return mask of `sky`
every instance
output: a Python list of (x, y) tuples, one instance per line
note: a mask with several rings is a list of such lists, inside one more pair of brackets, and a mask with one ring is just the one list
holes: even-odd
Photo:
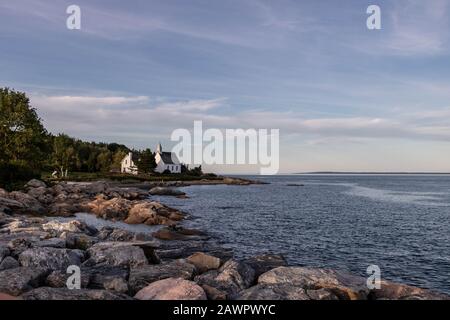
[[(444, 0), (370, 0), (330, 0), (292, 1), (240, 0), (88, 1), (0, 0), (0, 85), (26, 92), (48, 130), (55, 134), (63, 132), (83, 140), (123, 143), (132, 148), (154, 148), (159, 141), (167, 151), (175, 144), (169, 140), (172, 131), (178, 128), (192, 129), (195, 120), (202, 120), (204, 128), (280, 129), (280, 173), (320, 171), (419, 171), (450, 172), (450, 1)], [(81, 30), (68, 30), (66, 8), (73, 3), (81, 8)], [(366, 25), (368, 5), (381, 7), (381, 30), (369, 30)], [(256, 167), (227, 165), (207, 167), (210, 171), (222, 173), (257, 173)]]

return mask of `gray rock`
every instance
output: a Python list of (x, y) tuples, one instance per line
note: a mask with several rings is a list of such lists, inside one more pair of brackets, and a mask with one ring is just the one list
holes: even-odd
[[(24, 207), (18, 210), (19, 213), (30, 214), (37, 214), (41, 215), (46, 213), (46, 210), (44, 206), (37, 200), (33, 197), (25, 193), (17, 191), (12, 191), (14, 192), (9, 193), (9, 198), (18, 202), (22, 204), (23, 206)], [(11, 209), (14, 211), (13, 207)]]
[(106, 289), (121, 292), (128, 292), (128, 284), (125, 291), (124, 283), (126, 284), (129, 277), (129, 273), (128, 268), (124, 267), (116, 267), (105, 265), (98, 265), (90, 268), (82, 268), (81, 273), (87, 275), (90, 277), (89, 288), (96, 289)]
[(263, 285), (259, 284), (242, 291), (233, 298), (236, 300), (311, 300), (311, 299), (303, 288), (298, 287), (287, 284), (273, 285)]
[(252, 267), (255, 271), (255, 276), (258, 277), (262, 274), (275, 268), (282, 266), (287, 266), (287, 263), (285, 259), (282, 255), (268, 254), (264, 254), (266, 255), (261, 255), (249, 258), (243, 261), (247, 264)]
[(11, 256), (7, 256), (1, 261), (0, 266), (0, 271), (8, 269), (16, 268), (20, 267), (20, 265), (18, 261), (12, 257)]
[[(65, 271), (56, 270), (56, 271), (51, 272), (47, 277), (45, 281), (45, 284), (50, 287), (59, 288), (67, 288), (67, 281), (71, 274), (69, 274)], [(81, 288), (87, 288), (89, 284), (90, 280), (90, 275), (82, 271), (80, 275), (81, 284)]]
[(255, 271), (251, 267), (244, 263), (233, 260), (229, 260), (218, 270), (210, 271), (198, 276), (194, 279), (198, 284), (210, 286), (226, 293), (228, 298), (229, 298), (235, 295), (239, 292), (250, 287), (253, 283), (255, 279)]
[(0, 198), (0, 207), (4, 208), (3, 209), (3, 210), (7, 209), (13, 212), (17, 212), (23, 210), (25, 207), (25, 205), (18, 201), (12, 199), (1, 197)]
[(66, 247), (70, 249), (75, 249), (86, 250), (95, 244), (99, 242), (100, 241), (96, 238), (82, 233), (65, 232), (61, 235), (62, 241), (64, 241)]
[(31, 180), (25, 184), (25, 188), (45, 188), (47, 187), (45, 183), (43, 181), (35, 179), (33, 179)]
[(10, 251), (8, 247), (4, 246), (1, 246), (0, 244), (0, 262), (7, 256), (10, 254)]
[(344, 272), (325, 269), (316, 269), (300, 267), (279, 267), (261, 275), (258, 279), (258, 284), (267, 285), (272, 285), (287, 284), (308, 290), (326, 289), (330, 290), (341, 300), (353, 300), (366, 299), (369, 292), (367, 287), (365, 278), (355, 276)]
[(64, 239), (56, 238), (50, 238), (48, 239), (42, 240), (36, 243), (35, 246), (40, 247), (63, 248), (67, 247), (66, 246), (66, 242)]
[(148, 265), (135, 268), (131, 268), (130, 272), (129, 283), (130, 288), (132, 293), (135, 293), (145, 287), (149, 284), (158, 280), (169, 278), (180, 278), (188, 280), (192, 279), (194, 275), (195, 271), (195, 267), (188, 263), (183, 260), (178, 260), (167, 263), (152, 265)]
[(0, 292), (6, 293), (12, 295), (17, 296), (33, 288), (38, 286), (43, 283), (48, 272), (44, 269), (40, 268), (18, 267), (18, 268), (9, 269), (0, 271)]
[(64, 288), (58, 288), (42, 287), (30, 291), (22, 295), (23, 300), (131, 300), (132, 298), (124, 294), (106, 290), (95, 290), (85, 289), (75, 290), (71, 290)]
[(28, 249), (23, 252), (19, 255), (19, 261), (22, 266), (27, 267), (39, 267), (51, 270), (65, 270), (68, 266), (73, 265), (81, 265), (84, 255), (81, 251), (77, 250), (70, 250), (66, 249), (52, 248), (45, 247), (43, 248), (34, 248)]
[(99, 231), (94, 227), (90, 226), (83, 222), (77, 220), (73, 220), (66, 222), (62, 222), (53, 220), (42, 225), (43, 230), (51, 233), (58, 237), (64, 232), (68, 232), (83, 233), (89, 235), (95, 235)]
[(129, 291), (128, 283), (123, 279), (121, 278), (115, 278), (104, 282), (104, 288), (107, 290), (115, 291), (116, 292), (123, 293), (127, 294)]
[(88, 261), (85, 263), (88, 265), (100, 264), (105, 263), (114, 266), (129, 266), (134, 267), (148, 264), (148, 261), (143, 249), (132, 243), (124, 242), (126, 243), (118, 242), (104, 242), (95, 244), (87, 250), (89, 257)]

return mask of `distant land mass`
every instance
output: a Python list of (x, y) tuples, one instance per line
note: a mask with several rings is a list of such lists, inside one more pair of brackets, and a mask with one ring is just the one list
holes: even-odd
[(311, 172), (293, 173), (296, 174), (346, 174), (350, 174), (371, 175), (377, 175), (381, 174), (386, 175), (449, 175), (450, 173), (450, 172), (353, 172), (331, 171), (318, 171), (316, 172)]

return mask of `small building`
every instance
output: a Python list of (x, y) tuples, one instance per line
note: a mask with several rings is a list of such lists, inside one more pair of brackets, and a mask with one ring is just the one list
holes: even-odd
[(169, 152), (163, 152), (161, 144), (159, 143), (157, 147), (155, 155), (156, 167), (154, 171), (157, 172), (162, 173), (167, 170), (171, 173), (181, 173), (181, 165), (175, 153)]
[(137, 166), (138, 158), (137, 154), (133, 153), (134, 152), (129, 152), (128, 155), (123, 158), (121, 162), (121, 173), (138, 174), (138, 170)]

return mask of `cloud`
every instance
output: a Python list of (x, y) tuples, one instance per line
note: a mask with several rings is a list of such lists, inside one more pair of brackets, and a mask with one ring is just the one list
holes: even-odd
[(108, 97), (90, 96), (32, 96), (31, 102), (52, 132), (63, 132), (83, 138), (102, 140), (107, 139), (116, 140), (123, 143), (130, 143), (134, 146), (154, 138), (168, 139), (173, 130), (179, 128), (192, 129), (194, 120), (202, 120), (205, 128), (241, 128), (245, 129), (254, 128), (280, 129), (281, 135), (291, 135), (312, 141), (330, 141), (344, 138), (353, 139), (398, 139), (450, 141), (450, 124), (430, 125), (427, 121), (431, 117), (439, 117), (448, 109), (429, 111), (421, 115), (399, 114), (397, 118), (373, 117), (350, 117), (317, 118), (294, 112), (272, 112), (257, 110), (248, 110), (227, 115), (219, 111), (225, 106), (226, 99), (222, 98), (205, 100), (184, 100), (167, 102), (160, 98), (152, 98), (145, 96), (133, 96), (129, 97), (115, 96)]

